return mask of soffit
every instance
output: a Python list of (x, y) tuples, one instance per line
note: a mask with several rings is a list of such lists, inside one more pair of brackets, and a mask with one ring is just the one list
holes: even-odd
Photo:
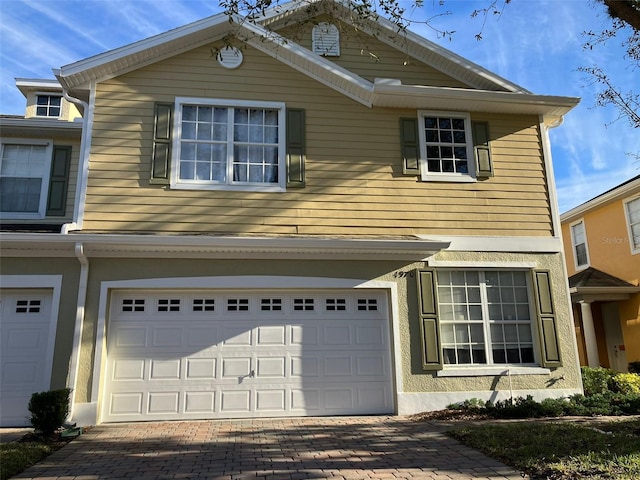
[(449, 242), (428, 240), (415, 238), (409, 240), (387, 239), (320, 238), (177, 236), (88, 234), (35, 234), (2, 232), (0, 236), (4, 257), (45, 257), (49, 256), (74, 257), (76, 245), (81, 244), (86, 257), (143, 258), (160, 258), (291, 259), (392, 260), (419, 261), (449, 247)]
[(59, 138), (80, 138), (82, 132), (83, 122), (73, 122), (51, 119), (23, 118), (4, 118), (0, 117), (0, 128), (3, 137), (14, 136), (23, 136), (27, 135), (31, 137), (46, 138), (52, 137)]

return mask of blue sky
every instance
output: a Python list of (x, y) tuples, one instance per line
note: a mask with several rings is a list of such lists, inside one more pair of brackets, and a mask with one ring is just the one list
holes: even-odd
[[(470, 18), (472, 10), (488, 5), (486, 0), (446, 0), (442, 8), (437, 0), (424, 0), (424, 7), (411, 13), (413, 19), (424, 19), (450, 10), (451, 15), (438, 16), (432, 23), (440, 29), (456, 31), (452, 39), (439, 38), (433, 30), (418, 24), (411, 26), (412, 30), (478, 64), (538, 94), (582, 97), (580, 105), (567, 115), (563, 124), (551, 131), (552, 152), (560, 210), (564, 212), (640, 173), (640, 161), (626, 153), (640, 153), (640, 132), (623, 119), (616, 121), (619, 112), (612, 108), (594, 108), (594, 97), (598, 87), (589, 84), (577, 67), (598, 65), (608, 72), (616, 84), (640, 89), (640, 72), (632, 69), (623, 57), (624, 51), (616, 40), (592, 51), (583, 51), (583, 31), (601, 29), (609, 25), (603, 8), (588, 0), (513, 0), (500, 17), (490, 17), (482, 30), (483, 40), (479, 42), (473, 36), (481, 30), (482, 18)], [(220, 12), (217, 0), (1, 0), (0, 5), (0, 114), (24, 114), (25, 100), (15, 86), (15, 78), (53, 78), (52, 69), (125, 45)]]

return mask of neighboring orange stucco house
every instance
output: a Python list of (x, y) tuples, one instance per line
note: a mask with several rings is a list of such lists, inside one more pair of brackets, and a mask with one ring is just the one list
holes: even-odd
[(561, 215), (562, 230), (580, 361), (581, 365), (608, 367), (618, 371), (627, 371), (629, 362), (640, 362), (640, 175)]

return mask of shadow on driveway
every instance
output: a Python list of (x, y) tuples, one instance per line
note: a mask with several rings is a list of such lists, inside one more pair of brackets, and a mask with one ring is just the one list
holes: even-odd
[(434, 422), (417, 422), (404, 417), (372, 416), (244, 420), (233, 420), (157, 422), (101, 425), (92, 429), (39, 464), (14, 478), (95, 480), (134, 479), (270, 479), (384, 479), (462, 479), (466, 478), (521, 479), (520, 473), (444, 435), (442, 427)]

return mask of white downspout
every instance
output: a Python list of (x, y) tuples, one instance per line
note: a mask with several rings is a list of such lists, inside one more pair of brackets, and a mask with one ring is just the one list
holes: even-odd
[(67, 380), (67, 388), (72, 389), (71, 398), (72, 399), (69, 414), (69, 420), (77, 423), (81, 426), (89, 424), (81, 418), (75, 418), (76, 390), (79, 365), (80, 361), (81, 347), (87, 292), (89, 269), (89, 262), (85, 254), (83, 244), (79, 242), (75, 244), (75, 254), (80, 264), (80, 271), (78, 287), (77, 304), (72, 350), (69, 366), (69, 372)]
[[(553, 232), (554, 237), (559, 238), (563, 247), (561, 250), (561, 260), (565, 283), (564, 287), (567, 300), (568, 300), (569, 316), (571, 323), (574, 355), (577, 361), (579, 358), (577, 339), (573, 327), (575, 323), (573, 312), (567, 267), (565, 256), (563, 239), (559, 207), (556, 188), (555, 177), (552, 161), (549, 133), (549, 129), (558, 127), (565, 121), (563, 116), (550, 122), (548, 127), (545, 122), (544, 117), (540, 115), (540, 126), (542, 141), (542, 148), (549, 189), (549, 198), (552, 218)], [(582, 376), (578, 375), (581, 390), (583, 390)]]
[(83, 125), (81, 139), (78, 170), (74, 206), (73, 222), (62, 225), (61, 234), (67, 234), (73, 230), (81, 230), (84, 216), (84, 205), (86, 198), (86, 191), (88, 178), (93, 119), (94, 107), (94, 86), (96, 85), (92, 83), (89, 104), (77, 98), (70, 96), (67, 90), (63, 88), (63, 96), (66, 100), (83, 108)]

